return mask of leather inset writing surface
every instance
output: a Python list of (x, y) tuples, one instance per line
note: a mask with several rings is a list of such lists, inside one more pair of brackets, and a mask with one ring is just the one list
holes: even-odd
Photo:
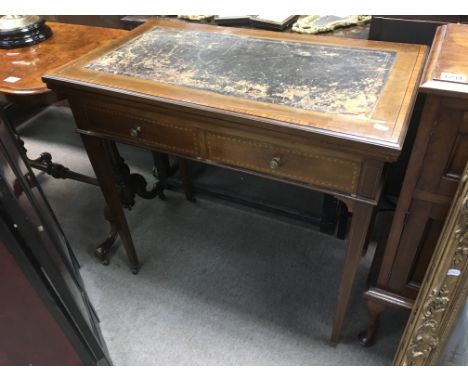
[(305, 110), (327, 113), (356, 115), (369, 117), (375, 107), (396, 57), (396, 52), (330, 45), (274, 40), (225, 34), (154, 27), (143, 34), (86, 65), (87, 69), (218, 93), (224, 95), (247, 98), (257, 101), (283, 105)]

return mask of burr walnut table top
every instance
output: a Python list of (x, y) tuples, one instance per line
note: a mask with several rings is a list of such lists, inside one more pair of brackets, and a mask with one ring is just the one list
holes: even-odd
[(49, 39), (38, 44), (26, 47), (11, 49), (0, 49), (0, 92), (10, 95), (35, 95), (50, 92), (41, 78), (44, 74), (81, 56), (115, 38), (125, 35), (127, 31), (114, 29), (52, 22), (46, 22), (52, 30), (53, 34)]
[(61, 87), (78, 88), (125, 97), (136, 95), (146, 102), (175, 104), (201, 110), (207, 110), (225, 116), (229, 114), (265, 122), (272, 126), (286, 126), (298, 131), (315, 131), (320, 135), (364, 143), (375, 148), (385, 159), (394, 160), (401, 151), (427, 49), (423, 46), (316, 36), (307, 36), (247, 29), (226, 28), (161, 19), (149, 22), (117, 40), (82, 57), (70, 64), (50, 72), (45, 79), (53, 89), (59, 82)]

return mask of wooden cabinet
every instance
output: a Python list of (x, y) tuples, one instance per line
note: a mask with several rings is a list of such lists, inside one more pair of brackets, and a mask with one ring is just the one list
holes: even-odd
[(373, 269), (378, 271), (371, 278), (371, 287), (364, 293), (368, 303), (370, 323), (366, 332), (361, 334), (361, 341), (365, 344), (372, 342), (378, 318), (386, 306), (397, 306), (411, 309), (433, 252), (462, 173), (464, 165), (468, 158), (468, 25), (448, 24), (438, 28), (425, 71), (420, 86), (420, 91), (427, 95), (414, 145), (388, 238), (381, 258), (376, 257)]

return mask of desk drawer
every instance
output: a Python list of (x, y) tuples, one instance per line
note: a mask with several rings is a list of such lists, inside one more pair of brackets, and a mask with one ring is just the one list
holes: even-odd
[(353, 193), (356, 191), (359, 176), (360, 166), (360, 161), (340, 157), (328, 150), (320, 148), (309, 147), (305, 150), (287, 147), (279, 142), (274, 144), (235, 136), (207, 133), (206, 139), (209, 159), (221, 163), (251, 170), (290, 180), (323, 188)]
[(183, 121), (179, 118), (175, 118), (165, 114), (131, 108), (109, 108), (91, 105), (85, 105), (84, 110), (87, 120), (87, 127), (90, 131), (115, 139), (119, 138), (123, 141), (135, 144), (143, 144), (150, 147), (173, 153), (178, 153), (193, 156), (199, 156), (199, 150), (197, 130), (188, 126), (189, 121)]

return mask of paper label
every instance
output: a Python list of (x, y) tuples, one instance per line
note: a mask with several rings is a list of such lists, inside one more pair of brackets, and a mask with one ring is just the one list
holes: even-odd
[(458, 269), (449, 269), (447, 273), (447, 275), (451, 276), (455, 276), (458, 277), (461, 273), (462, 272)]
[(452, 73), (442, 72), (441, 75), (441, 80), (453, 82), (459, 82), (466, 83), (467, 81), (467, 76), (463, 74)]
[(15, 83), (21, 79), (21, 78), (16, 77), (12, 76), (10, 76), (6, 78), (2, 81), (10, 83)]

